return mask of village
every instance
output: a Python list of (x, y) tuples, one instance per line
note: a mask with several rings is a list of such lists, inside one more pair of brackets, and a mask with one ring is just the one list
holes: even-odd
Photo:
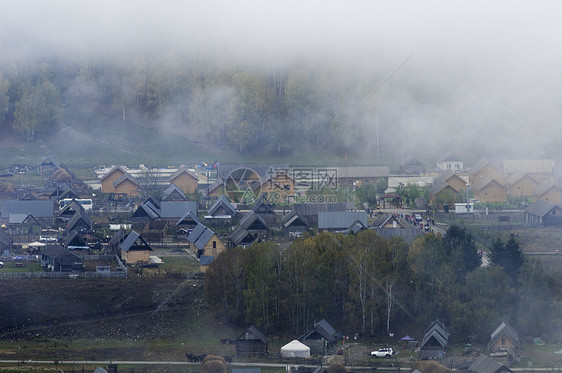
[[(237, 247), (245, 248), (260, 242), (276, 242), (282, 249), (296, 240), (326, 232), (347, 236), (370, 230), (385, 238), (399, 237), (408, 244), (429, 232), (444, 235), (449, 225), (461, 218), (480, 222), (492, 229), (562, 227), (562, 190), (559, 185), (556, 164), (551, 160), (506, 160), (496, 163), (483, 159), (468, 169), (457, 156), (448, 156), (429, 169), (413, 158), (406, 159), (394, 174), (386, 166), (294, 167), (287, 165), (244, 165), (203, 164), (159, 169), (130, 169), (123, 165), (94, 170), (95, 179), (79, 180), (53, 158), (45, 157), (38, 166), (15, 165), (1, 177), (1, 215), (0, 244), (1, 258), (0, 279), (40, 278), (42, 282), (51, 278), (82, 279), (123, 278), (155, 274), (167, 266), (166, 273), (185, 273), (187, 277), (204, 276), (220, 254)], [(314, 323), (306, 333), (279, 349), (280, 357), (287, 358), (334, 355), (343, 363), (351, 364), (351, 358), (337, 346), (346, 339), (325, 319)], [(522, 344), (515, 329), (503, 321), (489, 336), (488, 352), (462, 368), (475, 373), (510, 371), (509, 367), (520, 362)], [(450, 332), (442, 321), (436, 319), (422, 332), (420, 341), (407, 335), (398, 342), (416, 351), (415, 359), (444, 361), (447, 357)], [(252, 324), (237, 339), (227, 341), (235, 345), (235, 357), (259, 357), (269, 354), (268, 338)], [(373, 204), (357, 200), (353, 194), (359, 187), (383, 185)], [(14, 185), (13, 178), (30, 175), (45, 181), (44, 185)], [(416, 198), (410, 198), (403, 192), (410, 185), (422, 190)], [(342, 190), (353, 197), (343, 201), (337, 199)], [(470, 356), (472, 341), (467, 340), (465, 351)], [(189, 360), (198, 361), (200, 355), (192, 355)], [(385, 357), (395, 360), (392, 353)]]

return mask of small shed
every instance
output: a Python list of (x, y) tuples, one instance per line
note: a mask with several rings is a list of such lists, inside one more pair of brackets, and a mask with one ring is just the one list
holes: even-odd
[(306, 358), (310, 357), (311, 353), (311, 349), (306, 344), (302, 343), (297, 340), (294, 340), (281, 347), (280, 352), (281, 356), (283, 357)]
[(131, 231), (125, 240), (121, 243), (120, 247), (122, 260), (127, 264), (146, 263), (150, 263), (150, 252), (153, 251), (149, 244), (135, 231)]
[(492, 356), (502, 359), (507, 363), (520, 360), (519, 352), (521, 348), (521, 343), (519, 339), (517, 331), (512, 326), (505, 322), (502, 322), (494, 331), (491, 335), (489, 345), (488, 343), (488, 348)]
[(327, 354), (330, 347), (335, 345), (337, 341), (337, 334), (334, 328), (323, 318), (321, 321), (314, 323), (313, 327), (300, 337), (298, 340), (310, 347), (311, 353), (321, 355)]
[(423, 360), (428, 359), (434, 359), (442, 360), (446, 355), (446, 351), (450, 334), (443, 322), (437, 319), (431, 323), (424, 333), (424, 337), (420, 345), (419, 358)]
[(78, 255), (71, 252), (62, 246), (56, 245), (47, 246), (43, 251), (41, 256), (42, 266), (51, 271), (59, 272), (82, 271), (83, 269), (83, 265), (82, 258)]
[(503, 364), (493, 359), (492, 357), (482, 354), (469, 366), (468, 371), (474, 373), (498, 373), (507, 372), (511, 373), (513, 371)]
[(262, 356), (268, 354), (268, 341), (266, 337), (253, 325), (248, 328), (235, 340), (236, 346), (236, 355), (240, 357), (249, 357)]

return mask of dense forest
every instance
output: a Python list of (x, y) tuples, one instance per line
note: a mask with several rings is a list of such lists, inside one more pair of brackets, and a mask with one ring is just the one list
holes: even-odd
[(255, 244), (246, 249), (236, 248), (220, 254), (209, 268), (206, 278), (207, 302), (213, 308), (233, 323), (254, 323), (267, 332), (284, 331), (299, 335), (308, 329), (313, 322), (325, 318), (345, 333), (360, 333), (366, 336), (384, 336), (394, 332), (406, 332), (419, 338), (430, 321), (439, 318), (452, 330), (454, 340), (463, 341), (468, 335), (477, 334), (484, 340), (502, 320), (510, 322), (524, 336), (544, 336), (556, 329), (560, 307), (562, 278), (559, 273), (547, 275), (538, 262), (523, 255), (516, 240), (512, 238), (505, 242), (499, 239), (494, 242), (489, 256), (490, 266), (481, 266), (482, 258), (470, 233), (463, 228), (452, 225), (444, 236), (429, 233), (419, 238), (410, 246), (400, 239), (385, 240), (370, 229), (348, 236), (325, 233), (297, 240), (284, 250), (269, 242)]
[[(222, 63), (201, 58), (184, 59), (171, 54), (155, 56), (145, 53), (118, 58), (85, 59), (61, 57), (38, 60), (12, 60), (6, 55), (0, 65), (0, 131), (13, 130), (29, 142), (56, 130), (76, 125), (73, 114), (80, 111), (99, 112), (125, 123), (142, 122), (159, 129), (186, 134), (193, 139), (204, 138), (242, 152), (260, 154), (285, 155), (296, 151), (328, 151), (341, 157), (369, 153), (369, 163), (380, 163), (380, 157), (391, 153), (400, 157), (404, 151), (403, 139), (396, 136), (402, 123), (407, 121), (407, 113), (402, 110), (397, 116), (388, 106), (402, 100), (424, 103), (429, 95), (418, 87), (395, 87), (380, 90), (386, 76), (374, 73), (367, 79), (350, 71), (344, 75), (339, 70), (304, 63), (263, 67)], [(382, 97), (385, 101), (384, 106), (376, 102)]]

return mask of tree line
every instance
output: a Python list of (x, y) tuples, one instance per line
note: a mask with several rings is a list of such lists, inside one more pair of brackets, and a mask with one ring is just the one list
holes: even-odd
[(358, 332), (366, 336), (382, 336), (394, 332), (422, 333), (429, 322), (437, 318), (443, 320), (452, 331), (454, 339), (461, 340), (474, 332), (485, 339), (501, 320), (509, 321), (524, 335), (537, 336), (548, 332), (559, 319), (561, 274), (546, 275), (539, 262), (524, 256), (514, 238), (505, 242), (499, 239), (493, 243), (489, 257), (490, 266), (482, 267), (482, 257), (471, 234), (464, 228), (452, 225), (444, 236), (429, 232), (409, 245), (399, 238), (385, 239), (372, 230), (364, 230), (355, 235), (324, 233), (296, 240), (284, 250), (271, 242), (256, 243), (245, 249), (237, 247), (220, 254), (210, 266), (206, 275), (206, 297), (209, 307), (233, 323), (244, 324), (255, 324), (265, 332), (288, 332), (299, 335), (309, 329), (313, 322), (326, 318), (345, 334)]
[[(374, 150), (367, 134), (374, 124), (381, 128), (380, 135), (377, 130), (377, 154), (396, 151), (395, 132), (398, 124), (392, 116), (374, 105), (363, 105), (360, 110), (354, 110), (371, 92), (380, 80), (377, 75), (367, 79), (341, 74), (328, 68), (308, 65), (267, 67), (230, 64), (196, 58), (186, 59), (170, 53), (154, 57), (140, 54), (117, 58), (109, 56), (103, 58), (86, 60), (67, 56), (38, 60), (13, 62), (7, 55), (0, 62), (0, 128), (15, 130), (28, 140), (32, 141), (60, 125), (72, 125), (72, 113), (83, 110), (100, 111), (117, 121), (139, 120), (156, 125), (175, 126), (220, 144), (227, 144), (242, 152), (265, 152), (279, 155), (299, 149), (329, 149), (334, 153), (342, 155)], [(379, 123), (382, 117), (386, 123), (393, 123), (393, 129), (387, 131)]]

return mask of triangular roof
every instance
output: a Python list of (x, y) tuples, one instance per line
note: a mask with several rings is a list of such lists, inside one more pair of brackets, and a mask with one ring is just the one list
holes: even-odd
[(87, 226), (89, 230), (93, 229), (93, 223), (92, 221), (86, 213), (86, 212), (82, 210), (83, 211), (77, 211), (72, 217), (66, 226), (69, 231), (75, 230), (76, 229), (79, 222), (82, 221)]
[(291, 210), (291, 211), (282, 217), (281, 223), (283, 227), (287, 228), (292, 225), (295, 224), (299, 226), (304, 226), (309, 227), (309, 223), (305, 217), (300, 215), (297, 211), (293, 210)]
[(510, 174), (506, 180), (506, 181), (508, 185), (512, 185), (524, 178), (527, 178), (534, 182), (535, 185), (538, 185), (539, 183), (536, 179), (531, 176), (528, 172), (517, 172), (517, 173)]
[(551, 180), (545, 180), (539, 184), (533, 191), (534, 196), (541, 196), (543, 195), (551, 189), (555, 188), (559, 190), (560, 191), (562, 191), (562, 189), (556, 184)]
[(355, 222), (351, 224), (346, 233), (349, 234), (356, 234), (360, 231), (367, 229), (367, 228), (360, 220), (356, 220)]
[(275, 214), (275, 212), (272, 206), (267, 201), (266, 197), (262, 194), (254, 204), (252, 208), (252, 210), (258, 214)]
[(82, 237), (80, 236), (78, 232), (74, 231), (73, 231), (64, 239), (63, 246), (66, 248), (87, 248), (88, 246), (86, 240)]
[(422, 348), (427, 345), (433, 340), (437, 342), (444, 349), (447, 345), (450, 334), (448, 330), (443, 323), (439, 320), (434, 320), (426, 330), (424, 334), (424, 337), (420, 346)]
[(236, 340), (259, 340), (263, 342), (264, 343), (268, 343), (268, 341), (264, 334), (263, 334), (253, 325), (252, 325), (246, 329), (241, 335), (236, 338)]
[(497, 180), (491, 177), (486, 177), (482, 179), (474, 186), (475, 191), (476, 190), (481, 190), (488, 186), (489, 185), (495, 183), (501, 187), (502, 188), (504, 188), (503, 184), (501, 183)]
[(325, 339), (331, 343), (335, 343), (337, 340), (336, 332), (328, 322), (323, 318), (322, 320), (314, 324), (312, 328), (302, 335), (299, 339), (299, 341), (305, 340), (313, 334), (318, 333), (321, 337)]
[(139, 206), (133, 213), (131, 216), (131, 221), (137, 220), (141, 220), (146, 218), (149, 219), (155, 219), (159, 218), (159, 215), (157, 211), (156, 211), (152, 208), (149, 206), (154, 206), (149, 202)]
[(360, 220), (363, 225), (366, 226), (368, 225), (367, 220), (368, 214), (364, 211), (348, 211), (332, 212), (328, 212), (318, 211), (318, 229), (346, 229), (350, 227), (355, 221)]
[(26, 214), (31, 213), (34, 217), (39, 218), (52, 218), (54, 214), (54, 206), (53, 201), (47, 200), (18, 201), (16, 200), (4, 200), (0, 206), (2, 219), (8, 219), (10, 214)]
[(215, 234), (213, 231), (208, 228), (206, 228), (199, 236), (195, 242), (194, 241), (194, 246), (198, 249), (203, 249), (205, 246), (212, 238)]
[(557, 205), (548, 201), (540, 199), (538, 199), (530, 206), (525, 210), (526, 213), (532, 215), (542, 217), (546, 216), (551, 210), (557, 206)]
[(390, 221), (396, 221), (398, 225), (402, 228), (405, 228), (403, 224), (395, 216), (391, 214), (387, 214), (383, 213), (383, 214), (376, 218), (372, 225), (371, 226), (375, 228), (382, 228)]
[(191, 232), (187, 237), (187, 239), (190, 243), (194, 244), (197, 240), (203, 233), (207, 228), (203, 224), (199, 223)]
[(121, 243), (122, 242), (123, 242), (127, 235), (125, 230), (121, 228), (113, 235), (109, 241), (109, 244), (112, 245), (116, 245)]
[(250, 233), (258, 231), (263, 231), (267, 230), (267, 226), (264, 220), (258, 215), (255, 212), (251, 211), (241, 219), (240, 224), (229, 236), (229, 240), (233, 242), (236, 245), (240, 244)]
[(220, 179), (218, 179), (212, 184), (206, 188), (202, 188), (201, 191), (204, 192), (205, 195), (209, 195), (213, 193), (216, 190), (221, 187), (224, 187), (224, 182)]
[(490, 165), (496, 169), (499, 172), (503, 174), (501, 169), (498, 166), (486, 159), (481, 159), (473, 166), (472, 166), (468, 172), (469, 176), (473, 176), (475, 175), (485, 167), (488, 165)]
[(436, 180), (436, 181), (429, 189), (429, 193), (434, 196), (438, 194), (444, 190), (448, 188), (455, 192), (459, 193), (452, 187), (444, 181), (440, 181)]
[(468, 371), (475, 373), (490, 373), (509, 372), (513, 372), (508, 367), (489, 356), (482, 354), (468, 367)]
[(125, 174), (124, 174), (113, 182), (113, 186), (116, 187), (122, 183), (127, 180), (129, 181), (138, 187), (139, 185), (135, 178), (129, 174), (127, 173)]
[(51, 156), (48, 156), (44, 157), (38, 166), (52, 165), (53, 166), (57, 168), (60, 168), (60, 164), (52, 157)]
[(123, 174), (128, 174), (128, 173), (124, 167), (120, 166), (115, 166), (103, 176), (101, 177), (100, 181), (103, 181), (117, 171), (119, 171)]
[(494, 331), (491, 335), (489, 344), (487, 345), (489, 349), (501, 336), (505, 336), (509, 338), (517, 347), (517, 348), (521, 348), (521, 343), (519, 339), (517, 331), (506, 322), (502, 322)]
[(440, 161), (441, 162), (462, 162), (462, 159), (461, 159), (457, 156), (454, 154), (450, 154), (450, 155)]
[(550, 159), (521, 159), (515, 160), (511, 159), (503, 160), (503, 169), (506, 175), (523, 172), (530, 173), (535, 173), (550, 174), (553, 172), (555, 165), (555, 161)]
[(81, 259), (82, 258), (78, 255), (73, 253), (64, 247), (59, 245), (47, 245), (42, 251), (43, 255), (50, 258), (55, 259), (63, 255), (64, 254), (68, 253), (77, 257)]
[(162, 196), (162, 201), (187, 201), (187, 198), (180, 188), (173, 184), (170, 184), (163, 193)]
[(161, 201), (160, 218), (168, 218), (172, 219), (173, 218), (177, 219), (185, 215), (187, 211), (191, 210), (197, 213), (197, 201)]
[(200, 221), (196, 214), (191, 210), (189, 210), (176, 222), (176, 226), (182, 225), (185, 224), (196, 224), (194, 225), (200, 224)]
[(134, 230), (129, 233), (129, 234), (125, 240), (120, 244), (120, 249), (126, 252), (131, 251), (152, 251), (152, 249), (148, 243)]
[(423, 166), (423, 163), (422, 163), (416, 158), (412, 156), (406, 156), (408, 157), (404, 158), (400, 165), (403, 167), (408, 166)]
[(32, 224), (34, 223), (42, 227), (47, 227), (48, 224), (43, 221), (43, 220), (35, 218), (31, 213), (27, 213), (29, 214), (10, 214), (8, 222), (10, 223), (8, 224), (21, 224), (19, 225), (28, 224)]
[(178, 170), (171, 175), (168, 180), (171, 182), (172, 181), (182, 174), (184, 174), (184, 173), (188, 175), (197, 181), (199, 181), (199, 177), (194, 173), (188, 170), (189, 169), (185, 166), (181, 166)]
[(143, 204), (147, 204), (150, 207), (156, 212), (160, 210), (161, 209), (160, 202), (151, 196), (148, 196), (143, 203)]
[(82, 205), (81, 205), (77, 202), (74, 200), (68, 204), (63, 207), (64, 208), (60, 210), (59, 215), (60, 216), (68, 215), (72, 215), (77, 212), (80, 211), (85, 211), (85, 210)]
[(230, 201), (226, 196), (222, 195), (221, 195), (209, 209), (208, 214), (209, 215), (213, 216), (221, 207), (229, 213), (227, 214), (232, 216), (236, 215), (236, 210)]

